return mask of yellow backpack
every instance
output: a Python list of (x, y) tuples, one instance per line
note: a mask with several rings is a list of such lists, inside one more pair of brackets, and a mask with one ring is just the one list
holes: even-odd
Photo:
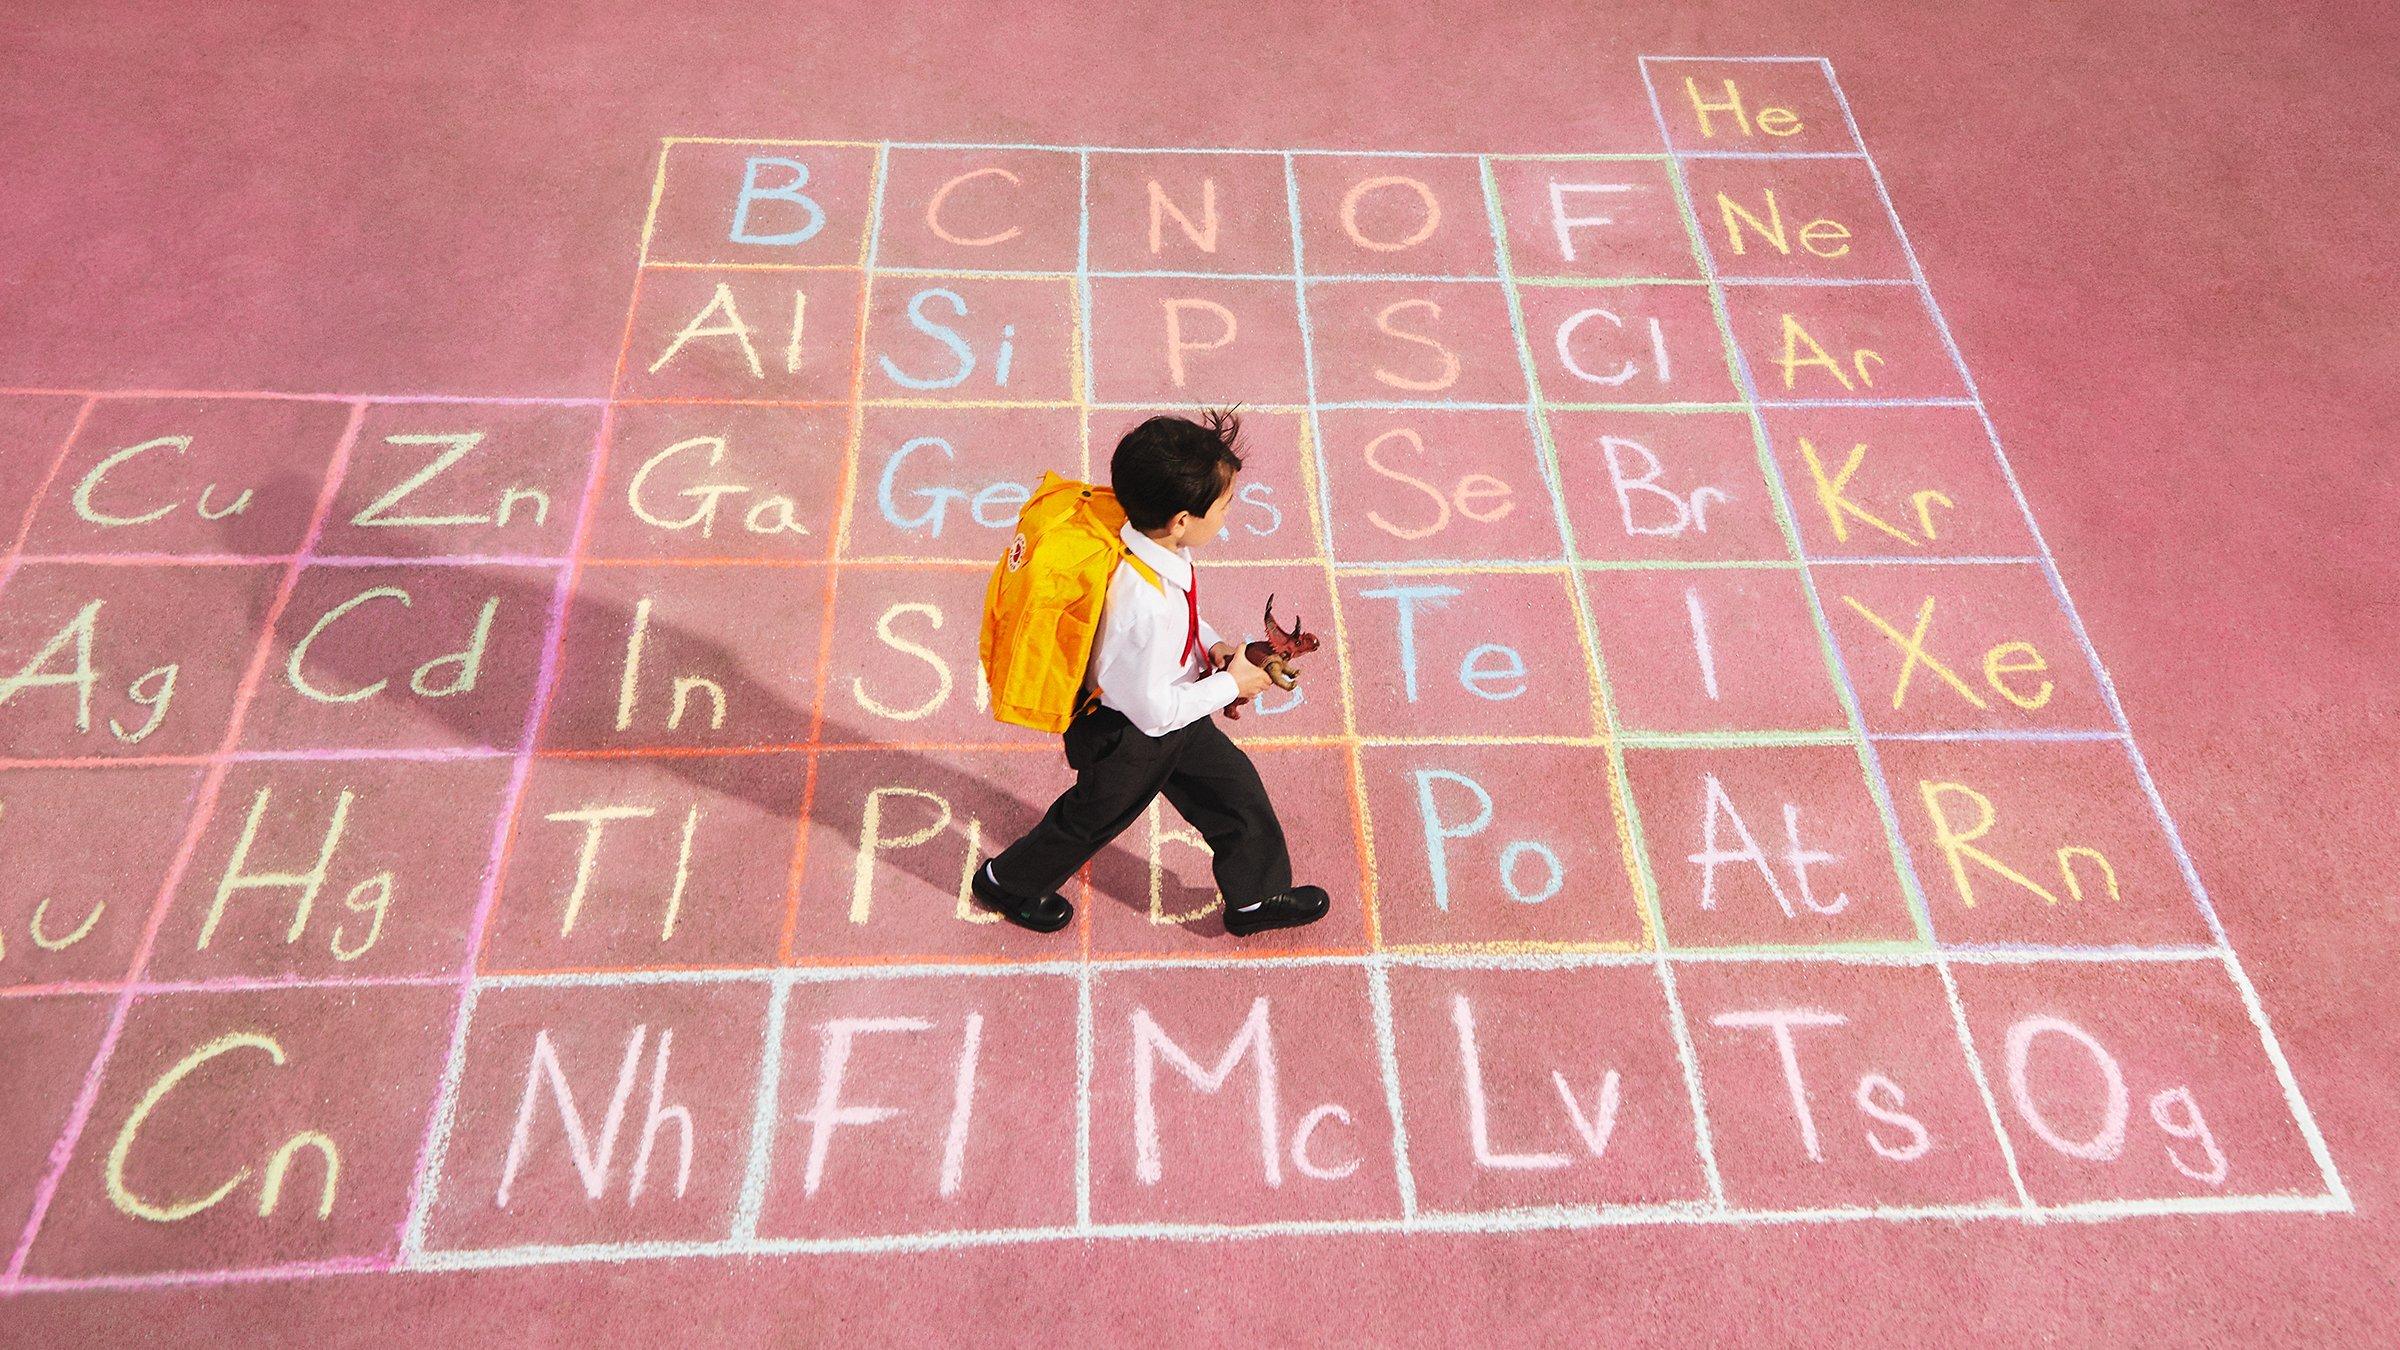
[(994, 568), (988, 585), (978, 651), (990, 689), (992, 713), (998, 720), (1047, 732), (1064, 731), (1077, 709), (1110, 580), (1119, 561), (1129, 562), (1144, 579), (1164, 590), (1159, 577), (1123, 544), (1119, 531), (1127, 519), (1112, 490), (1047, 473), (1021, 511), (1010, 547)]

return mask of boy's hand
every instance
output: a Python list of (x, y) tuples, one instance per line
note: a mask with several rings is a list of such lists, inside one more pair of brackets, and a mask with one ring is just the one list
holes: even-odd
[(1229, 642), (1221, 640), (1211, 646), (1209, 652), (1213, 667), (1220, 670), (1226, 669), (1239, 649)]
[(1256, 699), (1271, 683), (1270, 677), (1262, 668), (1250, 662), (1243, 652), (1235, 650), (1230, 655), (1226, 669), (1234, 675), (1239, 693), (1242, 697)]

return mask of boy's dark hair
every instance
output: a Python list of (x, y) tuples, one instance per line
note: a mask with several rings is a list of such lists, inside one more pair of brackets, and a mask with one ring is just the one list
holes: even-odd
[(1198, 420), (1168, 415), (1153, 416), (1126, 433), (1113, 452), (1110, 468), (1112, 488), (1134, 529), (1147, 531), (1165, 527), (1180, 510), (1203, 517), (1227, 489), (1244, 462), (1236, 450), (1241, 421), (1232, 409), (1203, 409)]

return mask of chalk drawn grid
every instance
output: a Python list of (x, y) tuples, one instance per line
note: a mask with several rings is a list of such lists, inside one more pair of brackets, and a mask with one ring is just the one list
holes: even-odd
[[(1123, 1237), (1212, 1239), (1289, 1232), (1507, 1231), (1642, 1223), (1804, 1223), (1874, 1219), (2012, 1217), (2032, 1221), (2229, 1211), (2347, 1212), (2352, 1205), (2270, 1027), (2137, 749), (2110, 683), (2001, 451), (1994, 428), (1895, 216), (1890, 222), (1905, 252), (1911, 290), (1923, 298), (1966, 395), (1954, 400), (1910, 400), (1972, 411), (1980, 419), (2035, 547), (2033, 556), (1962, 561), (2035, 565), (2062, 609), (2098, 684), (2113, 726), (2080, 739), (2121, 743), (2212, 939), (2207, 945), (2128, 949), (1967, 948), (1933, 942), (1933, 926), (1909, 852), (1902, 844), (1878, 744), (1906, 738), (1869, 734), (1856, 691), (1827, 621), (1815, 569), (1790, 516), (1797, 502), (1767, 448), (1763, 411), (1779, 405), (1761, 397), (1755, 375), (1727, 327), (1726, 296), (1752, 279), (1727, 278), (1695, 218), (1694, 197), (1684, 172), (1691, 163), (1719, 153), (1678, 147), (1669, 132), (1656, 71), (1684, 60), (1819, 68), (1837, 101), (1853, 147), (1824, 157), (1864, 164), (1885, 212), (1893, 212), (1879, 172), (1864, 147), (1829, 65), (1818, 58), (1642, 58), (1666, 153), (1631, 157), (1664, 166), (1681, 198), (1680, 207), (1726, 347), (1740, 400), (1711, 410), (1747, 413), (1758, 440), (1761, 470), (1773, 486), (1777, 520), (1806, 593), (1826, 663), (1834, 670), (1847, 726), (1826, 736), (1769, 737), (1726, 743), (1834, 744), (1856, 748), (1892, 848), (1921, 940), (1853, 948), (1678, 950), (1663, 939), (1654, 881), (1630, 803), (1623, 750), (1629, 739), (1616, 723), (1606, 671), (1593, 637), (1587, 569), (1578, 564), (1558, 480), (1558, 465), (1512, 274), (1493, 165), (1505, 156), (1454, 156), (1472, 160), (1482, 177), (1499, 252), (1488, 277), (1504, 287), (1531, 389), (1522, 403), (1499, 403), (1493, 409), (1522, 409), (1543, 452), (1542, 469), (1570, 552), (1559, 570), (1574, 580), (1579, 639), (1598, 681), (1604, 733), (1584, 742), (1606, 749), (1620, 845), (1642, 904), (1642, 942), (1551, 949), (1386, 949), (1368, 912), (1368, 941), (1361, 949), (1220, 958), (1094, 958), (1087, 929), (1072, 958), (995, 962), (814, 965), (804, 959), (781, 968), (565, 970), (557, 973), (479, 974), (471, 968), (457, 977), (187, 982), (149, 977), (151, 956), (177, 879), (191, 862), (228, 773), (240, 763), (276, 757), (239, 748), (243, 716), (269, 662), (268, 639), (262, 636), (232, 705), (226, 736), (214, 752), (179, 761), (204, 771), (179, 853), (123, 982), (2, 990), (8, 998), (70, 993), (108, 995), (108, 1023), (33, 1197), (32, 1211), (0, 1282), (0, 1293), (90, 1286), (135, 1286), (384, 1270), (814, 1251), (903, 1251), (1012, 1241)], [(76, 1152), (98, 1147), (88, 1132), (104, 1069), (136, 1003), (166, 995), (246, 987), (454, 986), (458, 992), (445, 1069), (399, 1233), (381, 1252), (233, 1268), (209, 1269), (204, 1262), (158, 1273), (49, 1276), (28, 1272), (28, 1261)], [(739, 1200), (721, 1238), (438, 1249), (427, 1245), (427, 1222), (442, 1183), (456, 1096), (477, 1001), (496, 989), (605, 987), (670, 983), (763, 985), (770, 990), (765, 1051)], [(920, 977), (1007, 978), (1014, 975), (1070, 980), (1078, 991), (1077, 1218), (1072, 1224), (832, 1238), (777, 1238), (758, 1234), (761, 1194), (780, 1119), (775, 1048), (785, 1034), (784, 1009), (794, 990), (829, 981)], [(1320, 968), (1357, 972), (1366, 984), (1390, 1117), (1400, 1212), (1396, 1217), (1236, 1223), (1096, 1222), (1091, 1213), (1093, 991), (1109, 972), (1221, 966), (1232, 960), (1264, 973)], [(1409, 1172), (1406, 1111), (1396, 1073), (1390, 974), (1404, 970), (1570, 970), (1633, 967), (1654, 972), (1664, 994), (1696, 1126), (1694, 1142), (1710, 1184), (1706, 1200), (1671, 1204), (1524, 1206), (1462, 1214), (1417, 1205)], [(1745, 963), (1820, 963), (1925, 968), (1938, 972), (1956, 1033), (2009, 1168), (2015, 1201), (1963, 1204), (1765, 1208), (1728, 1201), (1708, 1140), (1709, 1113), (1677, 994), (1679, 971)], [(1954, 968), (2119, 965), (2130, 972), (2148, 965), (2221, 967), (2259, 1039), (2322, 1183), (2322, 1193), (2224, 1194), (2063, 1204), (2036, 1202), (2019, 1176), (1999, 1098), (1969, 1030)], [(515, 814), (537, 757), (533, 747), (551, 705), (570, 604), (582, 570), (604, 451), (595, 449), (573, 540), (561, 556), (539, 561), (554, 574), (551, 609), (531, 709), (514, 747), (488, 751), (509, 765), (504, 816)], [(287, 602), (325, 527), (336, 485), (369, 406), (413, 402), (598, 408), (604, 447), (609, 422), (630, 399), (486, 400), (422, 395), (415, 399), (321, 396), (351, 407), (305, 542), (285, 565), (275, 605)], [(893, 149), (1036, 149), (1080, 156), (1087, 182), (1096, 147), (733, 141), (744, 146), (849, 144), (873, 151), (877, 169), (864, 255), (858, 262), (869, 295), (875, 280), (882, 166)], [(1098, 404), (1090, 395), (1092, 269), (1081, 254), (1072, 275), (1083, 310), (1075, 335), (1077, 396), (1062, 405), (1082, 414), (1088, 475), (1092, 413), (1143, 406)], [(1313, 485), (1319, 530), (1332, 522), (1312, 355), (1307, 400), (1265, 409), (1304, 415), (1303, 473)], [(1318, 151), (1196, 151), (1280, 156), (1294, 219), (1292, 270), (1256, 279), (1289, 281), (1301, 299), (1302, 350), (1311, 352), (1295, 164)], [(472, 917), (469, 951), (479, 951), (491, 922), (514, 830), (495, 837), (483, 892)], [(1357, 733), (1354, 698), (1345, 697), (1343, 734), (1323, 739), (1351, 768), (1349, 789), (1363, 829), (1359, 751), (1376, 740)], [(865, 400), (854, 382), (846, 407), (850, 416), (848, 454), (842, 467), (843, 536), (858, 475), (857, 417)], [(85, 397), (76, 427), (108, 398), (184, 396), (173, 391), (6, 391), (11, 393), (66, 393)], [(33, 506), (0, 574), (1, 586), (22, 563), (44, 560), (27, 549)], [(674, 147), (708, 139), (669, 138), (662, 144), (652, 202), (653, 219)], [(642, 279), (652, 274), (647, 225), (642, 266), (637, 270), (636, 306)], [(1319, 550), (1328, 582), (1349, 566)], [(1348, 636), (1337, 612), (1332, 641), (1345, 654)], [(838, 584), (840, 549), (828, 567), (828, 593)], [(618, 386), (634, 331), (629, 311)], [(864, 294), (858, 343), (865, 344)], [(1445, 158), (1395, 152), (1395, 158)], [(784, 748), (814, 750), (813, 740)]]

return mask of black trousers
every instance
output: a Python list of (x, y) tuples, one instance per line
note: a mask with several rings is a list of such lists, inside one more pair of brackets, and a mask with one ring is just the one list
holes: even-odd
[(1054, 802), (1034, 829), (992, 860), (992, 871), (1004, 891), (1036, 897), (1059, 890), (1097, 853), (1136, 820), (1160, 793), (1212, 848), (1214, 880), (1229, 907), (1240, 907), (1292, 888), (1292, 871), (1284, 833), (1252, 760), (1208, 716), (1158, 738), (1141, 733), (1116, 709), (1098, 707), (1075, 718), (1063, 734), (1068, 765), (1078, 773), (1077, 783)]

